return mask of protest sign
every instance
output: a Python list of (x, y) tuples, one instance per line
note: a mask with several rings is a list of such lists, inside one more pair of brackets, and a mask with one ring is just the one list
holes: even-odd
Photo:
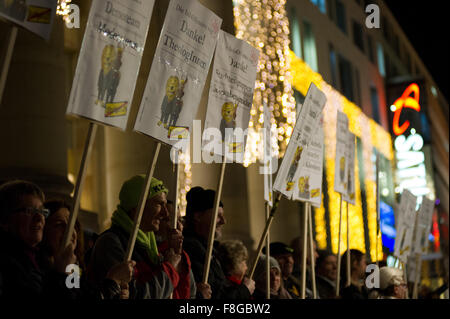
[(413, 253), (421, 254), (425, 254), (428, 247), (428, 237), (430, 233), (431, 229), (432, 221), (432, 217), (434, 209), (434, 201), (430, 200), (424, 196), (422, 200), (422, 203), (417, 216), (417, 221), (416, 225), (414, 238)]
[(354, 205), (356, 204), (355, 187), (355, 135), (348, 131), (347, 138), (347, 147), (346, 151), (347, 169), (348, 178), (347, 183), (347, 192), (343, 196), (343, 200)]
[(67, 113), (77, 115), (103, 124), (117, 127), (125, 130), (135, 88), (151, 16), (155, 0), (143, 1), (107, 0), (109, 1), (93, 1), (90, 12), (77, 66), (67, 109)]
[(133, 130), (135, 130), (150, 136), (166, 144), (174, 145), (177, 149), (187, 146), (193, 123), (198, 107), (216, 44), (222, 20), (218, 16), (195, 0), (171, 0), (169, 5), (155, 53), (143, 97)]
[[(231, 160), (242, 163), (244, 156), (246, 131), (249, 123), (257, 70), (259, 51), (246, 42), (235, 37), (221, 30), (218, 38), (215, 55), (205, 123), (205, 130), (203, 136), (203, 149), (216, 155), (223, 156)], [(220, 139), (217, 139), (218, 134), (220, 130)]]
[(336, 139), (335, 171), (334, 180), (334, 190), (344, 196), (347, 192), (348, 174), (347, 156), (348, 150), (347, 151), (348, 131), (348, 118), (345, 113), (338, 111), (337, 116)]
[(47, 40), (49, 40), (51, 32), (53, 21), (55, 17), (57, 1), (53, 0), (2, 0), (0, 3), (0, 16), (34, 33)]
[(394, 256), (401, 260), (402, 262), (406, 263), (408, 257), (412, 250), (412, 241), (416, 215), (416, 210), (415, 210), (417, 198), (410, 191), (405, 189), (402, 193), (399, 208), (398, 206), (399, 221), (397, 225), (397, 232), (395, 240), (394, 251)]
[(303, 105), (298, 117), (281, 165), (275, 180), (273, 189), (291, 199), (295, 184), (299, 177), (298, 170), (302, 156), (303, 151), (308, 147), (319, 120), (326, 101), (326, 96), (312, 82), (309, 88)]
[(264, 198), (267, 203), (271, 208), (273, 205), (273, 183), (272, 179), (273, 171), (273, 164), (277, 159), (272, 157), (272, 148), (271, 141), (272, 137), (271, 130), (271, 113), (267, 105), (265, 102), (263, 108), (264, 116), (263, 145), (263, 157), (264, 169), (263, 173), (264, 179)]
[(321, 118), (314, 134), (313, 135), (310, 143), (304, 154), (305, 157), (301, 164), (299, 171), (300, 176), (295, 186), (293, 194), (293, 199), (302, 201), (309, 202), (316, 207), (320, 207), (322, 200), (322, 188), (323, 166), (324, 136), (323, 127), (323, 118)]

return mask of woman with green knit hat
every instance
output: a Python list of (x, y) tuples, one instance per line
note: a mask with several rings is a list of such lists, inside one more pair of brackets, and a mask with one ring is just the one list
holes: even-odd
[[(168, 191), (161, 181), (152, 178), (133, 252), (132, 258), (136, 263), (134, 278), (130, 284), (130, 299), (164, 299), (169, 297), (173, 291), (173, 286), (178, 280), (178, 275), (175, 269), (182, 257), (175, 253), (176, 249), (168, 249), (164, 257), (159, 254), (154, 232), (158, 231), (161, 221), (169, 216), (166, 205)], [(134, 228), (134, 218), (138, 208), (141, 191), (144, 187), (145, 175), (137, 175), (123, 183), (119, 196), (119, 204), (111, 219), (111, 227), (99, 236), (93, 250), (89, 267), (90, 275), (94, 282), (101, 281), (111, 267), (124, 260), (129, 239)], [(182, 238), (178, 241), (172, 240), (173, 245), (181, 245)]]

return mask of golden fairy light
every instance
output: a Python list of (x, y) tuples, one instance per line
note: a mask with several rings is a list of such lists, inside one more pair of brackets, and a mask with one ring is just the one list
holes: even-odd
[(271, 128), (275, 136), (272, 140), (272, 153), (282, 158), (291, 134), (296, 116), (290, 71), (289, 50), (289, 24), (285, 9), (286, 0), (269, 0), (265, 1), (251, 0), (233, 0), (236, 32), (236, 37), (245, 40), (260, 50), (259, 64), (257, 68), (257, 76), (249, 126), (247, 144), (244, 160), (244, 167), (254, 163), (260, 156), (259, 149), (263, 146), (259, 131), (263, 126), (263, 104), (266, 103), (272, 113)]

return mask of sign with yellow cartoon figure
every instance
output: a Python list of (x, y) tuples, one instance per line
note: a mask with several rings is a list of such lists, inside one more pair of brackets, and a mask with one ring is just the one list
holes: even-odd
[(193, 121), (196, 115), (216, 44), (222, 20), (214, 13), (196, 0), (170, 0), (164, 21), (139, 110), (134, 127), (135, 130), (154, 138), (177, 149), (185, 149), (188, 145), (189, 138), (192, 131)]
[[(246, 42), (220, 30), (215, 55), (207, 108), (202, 146), (203, 150), (220, 156), (224, 156), (230, 161), (243, 163), (245, 145), (245, 130), (248, 128), (255, 84), (259, 51)], [(229, 147), (235, 144), (240, 147)]]
[(408, 257), (412, 251), (413, 240), (413, 236), (416, 219), (416, 209), (417, 197), (408, 190), (404, 189), (401, 195), (400, 202), (397, 209), (396, 214), (396, 235), (394, 249), (394, 256), (401, 260), (402, 262), (406, 263)]
[(347, 157), (348, 149), (347, 151), (348, 133), (348, 118), (343, 112), (337, 111), (336, 132), (336, 141), (335, 148), (336, 146), (335, 161), (334, 188), (334, 190), (342, 195), (347, 194), (348, 172)]
[(303, 171), (301, 168), (305, 166), (306, 155), (309, 150), (309, 146), (320, 124), (322, 111), (326, 102), (326, 95), (312, 83), (311, 83), (304, 101), (298, 116), (287, 148), (274, 183), (273, 189), (281, 193), (288, 198), (298, 198), (298, 194), (294, 194), (298, 188), (298, 182), (301, 176), (311, 176), (308, 172)]
[(131, 106), (151, 16), (155, 0), (142, 1), (110, 0), (108, 1), (92, 1), (87, 24), (80, 52), (67, 108), (67, 114), (79, 116), (102, 124), (117, 127), (125, 131)]
[(346, 152), (347, 172), (348, 176), (347, 183), (347, 193), (343, 195), (343, 200), (349, 203), (354, 205), (356, 204), (355, 187), (355, 146), (356, 140), (355, 135), (348, 131), (347, 138), (347, 147)]
[(293, 199), (296, 200), (310, 203), (316, 207), (320, 207), (322, 202), (322, 188), (323, 166), (324, 139), (323, 126), (323, 117), (321, 117), (319, 123), (308, 147), (302, 156), (304, 156), (304, 160), (301, 162), (301, 166), (299, 167), (300, 177), (297, 184), (295, 186), (293, 194)]

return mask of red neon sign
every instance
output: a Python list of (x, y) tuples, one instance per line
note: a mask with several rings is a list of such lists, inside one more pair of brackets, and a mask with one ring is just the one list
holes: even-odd
[[(412, 83), (406, 88), (401, 97), (394, 102), (395, 109), (393, 121), (393, 131), (396, 136), (400, 135), (404, 133), (408, 128), (411, 123), (406, 120), (400, 127), (399, 121), (401, 112), (403, 108), (410, 108), (420, 112), (419, 97), (419, 87), (416, 83)], [(413, 94), (413, 96), (410, 95)]]

